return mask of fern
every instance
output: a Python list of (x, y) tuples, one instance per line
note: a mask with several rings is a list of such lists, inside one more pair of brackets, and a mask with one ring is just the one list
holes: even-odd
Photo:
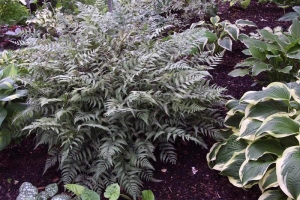
[[(41, 27), (53, 27), (59, 37), (47, 32), (41, 38), (38, 30), (26, 32), (20, 44), (25, 45), (23, 49), (16, 51), (17, 57), (24, 61), (23, 65), (27, 67), (30, 73), (22, 79), (28, 86), (30, 107), (15, 120), (25, 125), (24, 133), (36, 133), (37, 144), (49, 144), (49, 157), (46, 162), (46, 170), (57, 163), (62, 174), (62, 182), (67, 183), (75, 182), (86, 185), (97, 191), (102, 191), (109, 183), (118, 182), (135, 200), (139, 196), (143, 181), (157, 181), (153, 175), (153, 163), (156, 159), (154, 155), (155, 148), (160, 150), (160, 160), (176, 164), (176, 153), (173, 144), (180, 140), (191, 141), (206, 147), (201, 137), (203, 135), (217, 136), (217, 129), (222, 123), (216, 110), (225, 103), (224, 89), (210, 83), (208, 70), (219, 62), (222, 54), (213, 56), (208, 52), (202, 51), (207, 39), (202, 35), (207, 31), (203, 28), (188, 29), (179, 33), (174, 33), (166, 40), (157, 35), (155, 39), (151, 37), (156, 30), (174, 24), (170, 18), (157, 14), (153, 7), (147, 7), (146, 1), (130, 3), (126, 1), (116, 4), (114, 13), (106, 13), (94, 6), (78, 4), (79, 13), (75, 16), (66, 16), (58, 11), (52, 16), (45, 10), (45, 16), (40, 15), (33, 21)], [(29, 121), (26, 115), (34, 118)]]

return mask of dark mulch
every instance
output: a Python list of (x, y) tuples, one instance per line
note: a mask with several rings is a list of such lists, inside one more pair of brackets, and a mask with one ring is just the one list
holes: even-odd
[[(178, 161), (175, 165), (161, 163), (159, 162), (155, 163), (156, 170), (155, 175), (156, 178), (162, 180), (162, 182), (156, 183), (145, 183), (144, 189), (151, 189), (154, 193), (157, 200), (239, 200), (244, 199), (251, 200), (258, 199), (260, 192), (257, 186), (248, 191), (235, 187), (229, 183), (228, 179), (209, 169), (206, 163), (206, 155), (208, 151), (192, 143), (182, 143), (177, 145)], [(13, 145), (0, 152), (0, 199), (7, 200), (15, 199), (18, 194), (18, 189), (23, 181), (28, 181), (39, 187), (43, 187), (52, 182), (58, 182), (59, 173), (53, 169), (42, 176), (47, 150), (45, 145), (34, 149), (33, 138), (25, 139), (20, 145)], [(253, 90), (260, 90), (262, 86), (250, 87), (253, 83), (253, 79), (249, 77), (235, 78), (229, 77), (227, 74), (234, 69), (234, 65), (246, 58), (241, 51), (245, 48), (241, 43), (234, 43), (233, 52), (226, 52), (222, 63), (213, 70), (210, 71), (213, 77), (215, 83), (228, 89), (228, 94), (236, 98), (240, 98), (246, 91)], [(236, 7), (229, 8), (227, 3), (219, 5), (219, 15), (222, 20), (226, 19), (233, 23), (238, 19), (248, 19), (253, 21), (261, 28), (268, 26), (273, 28), (280, 25), (286, 29), (290, 23), (278, 22), (277, 19), (281, 17), (284, 13), (283, 9), (279, 8), (275, 5), (271, 4), (262, 5), (253, 0), (246, 11)], [(198, 170), (194, 175), (192, 172), (192, 167)], [(208, 139), (209, 147), (214, 143)], [(256, 29), (246, 30), (247, 33)], [(264, 75), (259, 78), (264, 80)]]

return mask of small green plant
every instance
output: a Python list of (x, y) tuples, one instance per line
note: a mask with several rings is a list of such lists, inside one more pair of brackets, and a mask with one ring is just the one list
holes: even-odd
[(247, 55), (251, 56), (235, 66), (236, 69), (228, 74), (234, 77), (249, 75), (253, 77), (258, 76), (262, 71), (267, 73), (269, 83), (276, 81), (284, 81), (286, 82), (295, 81), (297, 75), (300, 68), (299, 64), (300, 58), (300, 54), (299, 52), (300, 46), (299, 42), (300, 38), (299, 27), (300, 29), (300, 23), (298, 19), (294, 19), (292, 24), (288, 30), (288, 32), (283, 32), (279, 26), (273, 30), (269, 28), (266, 28), (258, 31), (258, 35), (256, 35), (256, 38), (243, 35), (241, 41), (249, 48), (242, 52)]
[(18, 0), (0, 0), (0, 25), (3, 24), (13, 25), (16, 24), (23, 24), (29, 16), (29, 12), (27, 8), (21, 4)]
[(225, 124), (228, 128), (227, 133), (230, 132), (230, 136), (225, 140), (214, 144), (207, 156), (208, 164), (210, 168), (220, 171), (221, 175), (227, 176), (230, 182), (237, 187), (250, 188), (257, 183), (263, 193), (258, 200), (285, 199), (299, 199), (300, 195), (299, 183), (300, 179), (299, 167), (300, 163), (300, 147), (299, 143), (300, 127), (300, 82), (284, 84), (279, 82), (273, 82), (261, 91), (251, 91), (244, 94), (241, 100), (230, 100), (226, 105), (229, 110), (225, 120)]
[(0, 151), (4, 149), (8, 145), (9, 145), (12, 138), (12, 126), (11, 124), (15, 115), (26, 108), (26, 104), (19, 102), (19, 99), (27, 95), (27, 90), (24, 89), (20, 89), (16, 83), (15, 79), (18, 73), (18, 71), (14, 63), (9, 56), (8, 52), (4, 51), (0, 60), (0, 66), (7, 66), (0, 70), (0, 123), (1, 127), (0, 130)]
[[(104, 197), (109, 199), (110, 200), (116, 200), (120, 197), (121, 197), (128, 200), (132, 200), (129, 196), (120, 193), (120, 186), (116, 183), (114, 184), (112, 184), (107, 187), (104, 194)], [(155, 198), (153, 192), (150, 190), (143, 190), (142, 193), (142, 200), (155, 200)]]
[(240, 19), (238, 20), (233, 24), (232, 24), (228, 21), (224, 21), (220, 22), (220, 17), (218, 16), (214, 16), (216, 17), (211, 17), (210, 20), (211, 24), (208, 24), (203, 21), (201, 21), (197, 23), (191, 25), (192, 28), (199, 26), (205, 27), (209, 29), (211, 31), (207, 31), (204, 36), (208, 38), (208, 44), (205, 46), (215, 54), (215, 53), (219, 53), (225, 49), (231, 51), (232, 49), (232, 39), (236, 42), (239, 38), (240, 32), (245, 26), (256, 27), (256, 24), (248, 20), (244, 20)]

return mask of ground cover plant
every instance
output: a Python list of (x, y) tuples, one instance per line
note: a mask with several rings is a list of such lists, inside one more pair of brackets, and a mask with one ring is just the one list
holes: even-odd
[[(217, 174), (210, 171), (205, 171), (205, 161), (201, 158), (206, 152), (202, 149), (189, 143), (182, 142), (178, 142), (174, 143), (174, 147), (176, 147), (178, 155), (179, 162), (175, 165), (171, 165), (165, 164), (161, 162), (157, 163), (151, 163), (157, 170), (155, 173), (159, 178), (163, 180), (163, 184), (146, 184), (145, 187), (153, 189), (157, 199), (217, 199), (221, 198), (226, 199), (255, 199), (259, 193), (251, 192), (245, 192), (241, 190), (237, 190), (229, 186), (224, 179), (220, 178)], [(143, 21), (147, 16), (143, 16), (140, 18), (134, 18), (138, 26), (138, 30), (143, 30), (146, 38), (156, 38), (153, 42), (148, 43), (152, 49), (156, 45), (161, 44), (165, 42), (172, 42), (175, 38), (173, 35), (174, 30), (181, 32), (180, 36), (183, 36), (185, 34), (189, 34), (194, 33), (202, 29), (198, 28), (194, 29), (188, 29), (189, 33), (185, 33), (183, 32), (190, 26), (186, 26), (186, 28), (179, 27), (175, 25), (175, 29), (164, 29), (166, 23), (168, 26), (169, 24), (173, 25), (171, 19), (169, 22), (167, 18), (159, 18), (165, 16), (157, 16), (160, 20), (164, 21), (158, 25), (163, 29), (157, 29), (156, 25), (158, 21), (156, 17), (153, 26), (148, 26), (149, 29), (139, 29), (139, 27), (145, 27)], [(12, 146), (7, 148), (2, 151), (3, 152), (0, 156), (2, 160), (0, 164), (1, 169), (0, 172), (0, 176), (4, 177), (1, 186), (4, 186), (4, 190), (0, 188), (0, 194), (4, 194), (6, 199), (10, 195), (14, 188), (19, 186), (18, 180), (28, 181), (32, 179), (26, 179), (26, 170), (22, 170), (22, 176), (20, 175), (18, 179), (16, 176), (9, 178), (9, 175), (7, 166), (12, 165), (12, 160), (10, 163), (6, 162), (8, 158), (23, 153), (15, 149), (18, 146), (12, 144)], [(241, 57), (236, 57), (231, 55), (237, 55), (236, 44), (234, 41), (232, 52), (225, 52), (224, 66), (215, 67), (215, 69), (209, 69), (212, 73), (213, 77), (215, 77), (214, 81), (220, 85), (224, 84), (227, 76), (222, 74), (226, 73), (227, 74), (232, 67), (225, 67), (227, 62), (228, 63), (233, 60), (238, 61)], [(40, 113), (41, 117), (56, 118), (54, 115), (51, 115), (51, 109), (56, 110), (62, 110), (59, 106), (66, 102), (65, 107), (69, 106), (72, 102), (66, 97), (61, 104), (58, 102), (45, 102), (37, 101), (37, 105), (41, 105), (45, 108), (48, 108), (48, 112), (46, 110), (40, 110), (38, 106), (34, 113)], [(44, 13), (43, 16), (49, 16), (41, 20), (48, 23), (44, 29), (48, 30), (49, 35), (41, 34), (41, 36), (48, 39), (48, 40), (57, 41), (59, 40), (58, 35), (64, 35), (65, 31), (60, 31), (64, 29), (58, 29), (59, 31), (53, 33), (53, 28), (62, 25), (56, 23), (55, 24), (56, 20), (50, 20), (53, 16), (57, 17), (56, 15), (50, 16), (52, 15), (48, 13)], [(55, 68), (53, 69), (50, 67), (40, 71), (45, 77), (50, 77), (51, 75), (50, 71), (52, 70), (56, 72), (57, 74), (47, 80), (50, 83), (63, 85), (67, 86), (67, 80), (64, 84), (61, 80), (66, 81), (60, 77), (62, 79), (56, 79), (58, 74), (59, 73), (58, 67), (61, 60), (66, 59), (66, 57), (60, 57), (61, 59), (55, 62), (53, 60), (57, 54), (49, 55), (50, 62), (56, 63)], [(246, 77), (241, 79), (235, 78), (230, 81), (226, 82), (229, 89), (232, 89), (231, 93), (229, 93), (239, 98), (238, 93), (232, 93), (238, 88), (234, 88), (239, 84), (249, 90), (250, 84), (245, 84), (247, 79), (247, 81), (251, 80)], [(195, 51), (195, 46), (193, 46), (186, 56), (186, 58), (189, 62), (194, 62), (195, 54), (197, 52), (201, 52), (203, 48), (206, 41), (203, 37), (202, 33), (199, 32), (198, 35), (200, 39), (197, 47), (197, 51)], [(37, 91), (39, 88), (33, 86), (37, 85), (42, 86), (39, 92), (40, 95), (44, 95), (41, 91), (45, 93), (49, 91), (45, 89), (46, 87), (46, 83), (36, 82), (32, 82), (36, 79), (30, 79), (33, 77), (24, 77), (28, 84), (30, 91), (33, 92)], [(148, 46), (143, 44), (144, 38), (143, 39), (130, 43), (130, 51), (135, 53), (135, 49), (141, 45)], [(43, 145), (39, 145), (33, 153), (43, 152), (47, 152)], [(116, 39), (117, 31), (114, 32), (113, 26), (109, 26), (109, 35), (113, 35)], [(127, 40), (124, 39), (125, 43), (124, 48), (121, 52), (127, 52), (128, 47)], [(32, 137), (21, 142), (25, 148), (25, 144), (29, 144), (30, 140), (32, 140)], [(259, 20), (260, 18), (256, 19), (258, 20), (249, 19), (255, 21), (260, 28), (262, 24), (261, 22), (267, 23)], [(143, 36), (143, 34), (139, 34), (137, 30), (134, 34), (129, 36), (131, 39), (136, 37), (137, 34)], [(186, 187), (180, 187), (182, 177), (188, 182), (183, 182)], [(6, 186), (8, 182), (11, 182), (10, 188), (10, 192), (6, 191)], [(42, 60), (38, 56), (30, 58), (38, 62)], [(136, 80), (139, 77), (149, 77), (143, 74), (139, 74), (134, 77)], [(32, 95), (32, 100), (37, 99), (41, 100), (41, 96)], [(48, 45), (50, 42), (46, 40), (38, 40), (40, 41), (44, 41), (44, 43), (40, 43), (40, 47), (47, 43)], [(30, 49), (27, 53), (33, 52), (38, 50), (33, 48), (29, 44)], [(38, 53), (42, 52), (43, 53), (47, 52), (50, 47), (46, 47), (39, 52)], [(79, 75), (75, 73), (71, 75), (82, 81), (82, 77), (78, 77)], [(48, 183), (55, 182), (58, 180), (55, 176), (55, 179), (48, 179)], [(66, 119), (66, 116), (61, 116), (65, 119), (59, 119), (54, 123), (59, 123)], [(65, 23), (69, 25), (68, 20), (76, 21), (76, 18), (68, 18)], [(42, 134), (47, 132), (51, 132), (51, 130), (38, 130)], [(72, 81), (72, 86), (68, 88), (72, 91), (73, 87), (78, 87)], [(41, 183), (36, 183), (35, 185), (45, 186), (47, 184), (45, 182)], [(212, 189), (215, 185), (223, 185), (218, 189)], [(39, 38), (32, 35), (26, 38), (28, 42), (30, 38)], [(41, 166), (39, 170), (37, 166), (35, 166), (36, 172), (41, 171), (43, 167)], [(90, 61), (84, 60), (84, 65), (87, 66)], [(135, 26), (131, 26), (127, 28), (134, 31)], [(222, 13), (219, 13), (221, 20), (229, 18), (223, 18)], [(80, 40), (75, 40), (80, 43), (86, 44), (89, 42), (83, 42)], [(141, 51), (136, 55), (140, 55), (148, 51)], [(59, 96), (60, 91), (60, 87), (55, 94)], [(45, 175), (45, 180), (49, 175), (49, 170)], [(177, 17), (173, 17), (180, 22), (182, 20)], [(41, 128), (39, 127), (31, 132), (32, 134), (37, 130)], [(159, 151), (153, 153), (159, 157)], [(232, 10), (228, 10), (228, 12), (235, 13), (236, 11)], [(81, 71), (81, 68), (78, 72), (89, 73), (86, 71)], [(30, 165), (25, 164), (24, 167), (28, 168)], [(5, 174), (1, 172), (3, 168), (6, 172)], [(182, 176), (178, 176), (178, 173), (185, 174)], [(35, 165), (41, 164), (40, 162), (36, 162)], [(76, 36), (75, 31), (71, 35)], [(176, 42), (180, 41), (176, 36)], [(222, 75), (222, 78), (216, 78), (220, 75)], [(58, 80), (55, 82), (50, 82), (55, 79)], [(50, 168), (50, 174), (54, 173)], [(232, 20), (231, 17), (231, 22), (238, 20), (236, 19)], [(243, 92), (243, 90), (238, 90), (239, 93)], [(239, 13), (238, 17), (241, 17), (240, 12), (236, 12)], [(69, 27), (71, 31), (74, 26)], [(124, 19), (120, 20), (125, 24)], [(55, 86), (50, 86), (54, 90)], [(66, 49), (70, 46), (65, 45)], [(27, 117), (28, 120), (34, 120), (32, 119)], [(137, 49), (139, 50), (143, 49), (142, 47)], [(272, 12), (275, 10), (273, 6)], [(63, 52), (62, 50), (58, 50), (59, 52)], [(55, 66), (50, 64), (47, 66)], [(16, 151), (8, 151), (12, 149)], [(147, 15), (150, 13), (152, 12), (147, 12)], [(176, 15), (181, 14), (177, 12)], [(80, 46), (78, 43), (78, 46), (74, 45), (76, 47)], [(31, 75), (35, 76), (37, 73)], [(175, 182), (171, 183), (173, 179)], [(204, 182), (207, 184), (200, 184)], [(25, 161), (24, 164), (29, 162)], [(170, 13), (174, 16), (174, 13)], [(251, 15), (255, 17), (257, 15)], [(96, 42), (92, 44), (98, 44)], [(133, 54), (133, 53), (129, 56), (135, 57), (131, 55)], [(79, 62), (82, 59), (78, 59)], [(129, 114), (124, 116), (130, 116)], [(91, 129), (93, 131), (97, 129)], [(212, 142), (208, 142), (209, 145)], [(16, 164), (15, 167), (19, 167)], [(39, 190), (43, 190), (41, 187)], [(235, 16), (233, 15), (227, 15), (230, 16)], [(211, 59), (209, 62), (212, 63)], [(39, 34), (37, 31), (37, 36)], [(160, 42), (154, 41), (158, 40)], [(238, 49), (240, 47), (237, 45)], [(219, 75), (216, 74), (217, 71)], [(148, 108), (150, 106), (145, 106)], [(192, 131), (188, 133), (193, 133)], [(25, 62), (32, 63), (27, 61)], [(153, 18), (153, 14), (151, 17)], [(259, 17), (262, 15), (258, 15)], [(275, 25), (275, 23), (271, 25)], [(113, 24), (114, 26), (117, 24)], [(78, 28), (79, 26), (75, 26)], [(207, 33), (207, 29), (205, 33)], [(58, 53), (58, 57), (60, 56)], [(193, 61), (189, 61), (190, 59)], [(70, 97), (73, 95), (72, 93)], [(44, 149), (43, 151), (40, 149)], [(142, 20), (140, 19), (145, 18)], [(124, 55), (127, 56), (128, 54)], [(67, 67), (63, 68), (66, 69)], [(117, 71), (116, 69), (113, 70)], [(137, 134), (141, 135), (140, 133)]]

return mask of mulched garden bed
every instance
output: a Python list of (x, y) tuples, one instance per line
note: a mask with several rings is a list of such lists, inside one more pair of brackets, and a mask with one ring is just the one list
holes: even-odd
[[(206, 155), (208, 151), (192, 143), (181, 143), (176, 146), (178, 157), (178, 162), (174, 165), (157, 162), (155, 165), (155, 177), (163, 181), (156, 183), (145, 183), (144, 189), (151, 189), (154, 193), (157, 200), (240, 200), (244, 199), (249, 200), (257, 200), (261, 193), (256, 185), (250, 190), (246, 191), (235, 187), (229, 183), (228, 179), (219, 175), (217, 171), (213, 171), (209, 169), (206, 163)], [(47, 146), (41, 146), (35, 149), (35, 145), (32, 137), (24, 139), (20, 144), (14, 144), (0, 152), (0, 200), (14, 200), (18, 194), (18, 189), (23, 182), (27, 181), (38, 187), (42, 188), (53, 182), (58, 182), (60, 173), (54, 168), (42, 176), (47, 155)], [(280, 25), (286, 29), (290, 24), (289, 22), (278, 22), (277, 19), (284, 15), (284, 10), (273, 4), (268, 4), (262, 5), (257, 2), (252, 0), (250, 6), (245, 10), (235, 7), (228, 8), (228, 3), (219, 5), (219, 15), (222, 21), (226, 19), (233, 23), (238, 19), (247, 19), (256, 23), (259, 29), (267, 26), (273, 28)], [(226, 52), (222, 63), (209, 72), (213, 75), (213, 82), (228, 89), (227, 94), (239, 99), (246, 91), (253, 90), (260, 90), (262, 86), (257, 85), (252, 88), (253, 79), (249, 77), (233, 78), (227, 75), (233, 68), (235, 64), (246, 58), (241, 51), (245, 48), (241, 43), (233, 43), (233, 52)], [(213, 140), (206, 138), (209, 147), (213, 144)], [(0, 49), (7, 45), (7, 41), (2, 44), (0, 40)], [(196, 171), (192, 172), (192, 166)], [(256, 29), (246, 30), (248, 32)], [(292, 11), (289, 8), (286, 12)], [(264, 76), (259, 77), (263, 80)]]

